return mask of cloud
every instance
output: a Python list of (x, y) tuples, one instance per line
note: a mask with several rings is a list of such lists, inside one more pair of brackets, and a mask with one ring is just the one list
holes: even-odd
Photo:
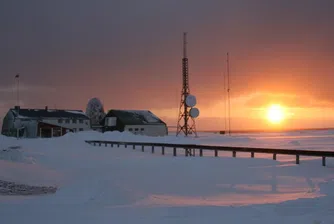
[(245, 105), (246, 107), (257, 108), (262, 108), (267, 106), (270, 104), (280, 104), (290, 108), (334, 108), (334, 102), (327, 100), (321, 99), (307, 95), (284, 94), (271, 93), (265, 92), (261, 92), (257, 93), (251, 94), (247, 101), (246, 100)]

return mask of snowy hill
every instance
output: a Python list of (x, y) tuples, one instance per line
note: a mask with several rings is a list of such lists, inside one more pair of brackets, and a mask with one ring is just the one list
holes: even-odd
[[(82, 224), (95, 223), (245, 223), (253, 224), (264, 223), (333, 223), (334, 215), (332, 208), (334, 196), (334, 160), (328, 160), (328, 167), (322, 167), (317, 159), (304, 160), (300, 165), (294, 165), (294, 158), (290, 160), (286, 157), (278, 157), (278, 161), (272, 161), (270, 155), (252, 159), (247, 154), (242, 158), (220, 157), (176, 157), (147, 153), (127, 148), (96, 147), (86, 144), (84, 140), (103, 140), (153, 141), (157, 142), (230, 144), (231, 145), (246, 144), (254, 146), (258, 144), (276, 146), (292, 139), (274, 139), (251, 135), (247, 136), (225, 137), (208, 134), (198, 139), (185, 139), (172, 136), (157, 138), (147, 138), (126, 133), (111, 133), (83, 132), (78, 134), (71, 133), (59, 138), (49, 139), (17, 139), (1, 136), (0, 149), (13, 149), (0, 156), (0, 180), (11, 181), (26, 184), (58, 186), (58, 191), (54, 194), (39, 196), (0, 196), (0, 213), (3, 223), (78, 223)], [(297, 135), (293, 140), (300, 142), (296, 147), (304, 148), (303, 140), (310, 144), (312, 139)], [(319, 148), (329, 147), (334, 144), (329, 137), (322, 137), (327, 139)], [(326, 134), (313, 134), (314, 147), (319, 138)], [(294, 143), (285, 146), (295, 147)]]

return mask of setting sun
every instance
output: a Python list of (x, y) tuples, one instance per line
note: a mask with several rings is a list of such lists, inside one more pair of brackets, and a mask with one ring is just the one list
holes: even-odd
[(284, 119), (284, 109), (279, 105), (271, 105), (267, 110), (267, 117), (268, 121), (274, 124), (276, 124), (281, 123)]

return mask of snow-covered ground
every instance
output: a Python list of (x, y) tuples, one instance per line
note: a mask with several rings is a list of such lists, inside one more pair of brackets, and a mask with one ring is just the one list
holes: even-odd
[(25, 184), (55, 186), (59, 188), (55, 194), (39, 196), (0, 196), (0, 209), (1, 223), (69, 223), (73, 224), (104, 223), (243, 223), (251, 224), (266, 223), (334, 223), (334, 159), (328, 159), (326, 168), (322, 166), (318, 158), (301, 158), (301, 165), (296, 165), (293, 156), (279, 156), (277, 162), (271, 159), (271, 155), (258, 155), (251, 159), (249, 154), (238, 154), (236, 158), (231, 158), (230, 153), (221, 153), (219, 158), (212, 157), (213, 152), (206, 152), (207, 157), (172, 157), (170, 153), (163, 157), (159, 153), (151, 154), (148, 149), (143, 153), (140, 149), (101, 147), (88, 145), (83, 140), (101, 140), (209, 144), (319, 150), (334, 150), (334, 134), (329, 131), (237, 135), (230, 137), (201, 132), (198, 139), (177, 138), (173, 136), (153, 138), (132, 135), (128, 133), (110, 133), (84, 132), (51, 139), (17, 139), (0, 136), (0, 180), (17, 182)]

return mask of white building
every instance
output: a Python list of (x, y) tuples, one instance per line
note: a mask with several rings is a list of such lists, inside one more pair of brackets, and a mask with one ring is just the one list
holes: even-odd
[(3, 135), (12, 136), (17, 136), (17, 130), (19, 130), (19, 136), (22, 137), (32, 138), (37, 137), (52, 137), (61, 136), (69, 132), (75, 132), (82, 131), (90, 129), (90, 120), (83, 111), (79, 110), (63, 110), (49, 109), (46, 106), (45, 109), (24, 109), (16, 106), (16, 107), (9, 110), (3, 120), (2, 133)]
[(119, 132), (128, 131), (137, 134), (149, 136), (163, 136), (168, 135), (168, 129), (166, 123), (164, 122), (150, 111), (146, 110), (110, 110), (102, 121), (103, 126), (103, 131), (121, 131)]

